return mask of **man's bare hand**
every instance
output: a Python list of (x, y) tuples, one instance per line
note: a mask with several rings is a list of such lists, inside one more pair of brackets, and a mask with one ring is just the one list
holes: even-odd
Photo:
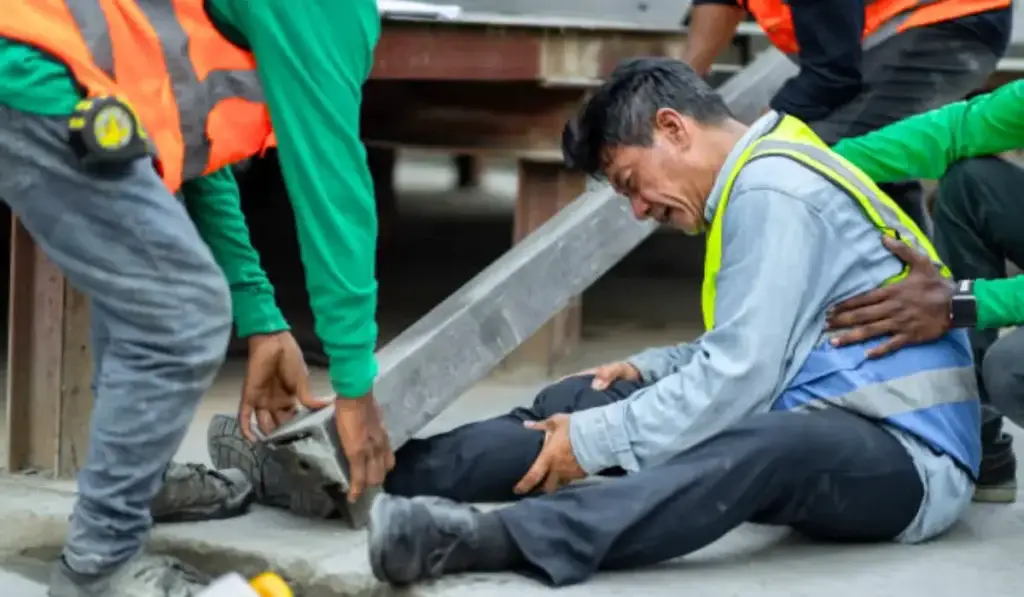
[(395, 467), (395, 458), (382, 420), (380, 408), (371, 392), (360, 398), (338, 398), (335, 402), (335, 413), (337, 430), (349, 465), (350, 487), (347, 498), (351, 502), (356, 501), (368, 487), (380, 486), (384, 482), (385, 476)]
[(594, 377), (591, 386), (594, 390), (605, 390), (613, 383), (619, 380), (632, 381), (641, 381), (641, 374), (635, 367), (625, 361), (619, 361), (610, 363), (575, 373), (564, 378), (592, 375)]
[(559, 414), (539, 422), (525, 422), (526, 427), (545, 432), (545, 440), (541, 452), (529, 470), (514, 488), (515, 493), (522, 495), (532, 492), (539, 486), (543, 492), (550, 493), (575, 480), (583, 478), (587, 475), (577, 462), (572, 447), (569, 432), (570, 415)]
[(308, 371), (300, 349), (291, 333), (286, 331), (272, 334), (253, 335), (248, 339), (249, 353), (238, 414), (238, 422), (243, 435), (251, 442), (258, 441), (252, 426), (253, 417), (262, 434), (266, 435), (295, 416), (298, 404), (311, 409), (322, 407), (323, 403), (313, 397), (309, 387)]
[(887, 335), (892, 335), (889, 340), (867, 352), (867, 357), (876, 358), (888, 354), (904, 346), (932, 341), (940, 337), (950, 329), (951, 305), (953, 286), (941, 273), (931, 260), (902, 241), (886, 236), (882, 241), (887, 249), (909, 266), (908, 276), (901, 281), (849, 299), (835, 306), (827, 316), (827, 330), (845, 330), (832, 341), (835, 346), (844, 346)]

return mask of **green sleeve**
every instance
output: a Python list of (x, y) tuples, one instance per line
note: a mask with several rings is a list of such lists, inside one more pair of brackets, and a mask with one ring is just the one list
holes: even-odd
[(200, 233), (229, 282), (234, 319), (238, 335), (242, 337), (288, 330), (289, 326), (275, 302), (274, 290), (260, 264), (258, 255), (251, 243), (247, 226), (241, 208), (238, 186), (230, 169), (225, 168), (206, 177), (185, 183), (181, 188), (188, 210)]
[(1024, 325), (1024, 275), (1019, 275), (1011, 278), (990, 280), (976, 280), (973, 289), (977, 301), (978, 313), (977, 329), (995, 329), (1020, 325)]
[(70, 115), (81, 96), (76, 84), (65, 66), (32, 46), (9, 40), (0, 37), (0, 105), (6, 105), (16, 110), (39, 115), (62, 117)]
[(875, 181), (881, 183), (912, 179), (939, 179), (951, 164), (965, 158), (994, 154), (1010, 150), (1024, 148), (1024, 80), (1005, 84), (992, 92), (905, 119), (863, 136), (840, 141), (832, 148)]
[(375, 350), (378, 332), (376, 322), (377, 286), (375, 267), (377, 232), (376, 204), (364, 146), (360, 137), (360, 114), (363, 84), (372, 69), (374, 48), (380, 35), (380, 22), (375, 0), (308, 0), (300, 6), (279, 0), (221, 0), (222, 16), (244, 36), (254, 54), (278, 142), (278, 154), (294, 213), (316, 330), (330, 360), (329, 371), (333, 388), (340, 397), (361, 397), (371, 389), (377, 373)]

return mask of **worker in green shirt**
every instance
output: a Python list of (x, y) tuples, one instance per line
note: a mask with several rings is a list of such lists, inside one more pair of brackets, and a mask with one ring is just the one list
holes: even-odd
[(904, 248), (903, 243), (882, 239), (888, 248), (911, 267), (906, 280), (844, 301), (835, 307), (830, 318), (830, 327), (845, 330), (834, 339), (839, 346), (885, 335), (892, 337), (869, 356), (881, 356), (907, 344), (933, 341), (952, 327), (970, 327), (978, 380), (984, 406), (982, 436), (984, 456), (975, 494), (976, 501), (1011, 502), (1016, 500), (1016, 465), (1011, 436), (1002, 431), (1002, 413), (1018, 425), (1024, 425), (1024, 330), (1019, 328), (1001, 336), (998, 329), (1024, 324), (1024, 276), (1008, 277), (1006, 261), (1024, 267), (1024, 204), (1021, 200), (1024, 170), (994, 154), (1024, 148), (1024, 82), (1012, 82), (992, 92), (900, 121), (870, 134), (841, 141), (833, 149), (879, 182), (913, 179), (940, 179), (939, 189), (933, 215), (936, 248), (958, 282), (948, 282), (926, 258)]
[(88, 447), (66, 543), (51, 583), (50, 597), (194, 597), (207, 580), (173, 559), (146, 555), (141, 548), (152, 521), (223, 517), (242, 512), (250, 495), (245, 476), (170, 463), (200, 402), (223, 360), (233, 321), (251, 349), (239, 409), (240, 431), (253, 439), (252, 420), (265, 433), (295, 415), (298, 402), (313, 409), (323, 404), (310, 396), (308, 372), (250, 243), (230, 166), (275, 145), (293, 209), (316, 329), (329, 356), (339, 430), (353, 474), (353, 500), (365, 486), (379, 484), (395, 462), (371, 391), (376, 374), (376, 210), (359, 124), (362, 85), (369, 75), (381, 24), (374, 0), (311, 0), (297, 5), (271, 0), (33, 0), (0, 0), (0, 196), (69, 281), (89, 297), (95, 362), (94, 402)]

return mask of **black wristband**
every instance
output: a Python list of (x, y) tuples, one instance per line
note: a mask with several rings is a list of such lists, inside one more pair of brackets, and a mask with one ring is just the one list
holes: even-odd
[(951, 301), (951, 327), (956, 328), (972, 328), (976, 326), (978, 314), (976, 297), (973, 292), (973, 280), (961, 280), (956, 283)]

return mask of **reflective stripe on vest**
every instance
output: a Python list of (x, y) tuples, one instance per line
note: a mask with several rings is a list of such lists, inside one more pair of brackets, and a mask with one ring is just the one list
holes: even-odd
[[(907, 347), (878, 359), (865, 359), (866, 350), (884, 339), (837, 349), (824, 340), (812, 352), (771, 408), (778, 410), (808, 410), (831, 407), (841, 407), (910, 432), (937, 451), (949, 456), (976, 477), (980, 463), (980, 410), (971, 348), (965, 331), (956, 330), (929, 344)], [(727, 175), (708, 233), (702, 301), (706, 329), (714, 328), (715, 286), (722, 259), (722, 228), (732, 186), (741, 170), (754, 159), (774, 155), (792, 159), (815, 171), (844, 191), (879, 230), (897, 237), (930, 256), (949, 275), (924, 233), (866, 176), (828, 148), (803, 122), (789, 116), (781, 118), (776, 127), (746, 148)], [(884, 283), (888, 284), (907, 275), (907, 267)]]
[[(865, 8), (865, 22), (862, 41), (865, 49), (875, 46), (896, 34), (910, 29), (939, 23), (978, 13), (1011, 7), (1011, 0), (871, 0)], [(792, 20), (790, 7), (785, 0), (741, 0), (741, 4), (754, 18), (774, 46), (794, 58), (800, 50)]]
[(231, 44), (216, 29), (205, 13), (202, 0), (0, 0), (0, 9), (6, 17), (0, 21), (0, 36), (35, 46), (62, 60), (90, 95), (119, 95), (132, 105), (154, 143), (165, 184), (175, 192), (183, 181), (200, 177), (263, 151), (272, 141), (270, 123), (252, 54)]
[[(781, 156), (797, 161), (818, 173), (841, 189), (856, 202), (871, 222), (882, 232), (906, 242), (919, 251), (928, 255), (940, 268), (943, 275), (950, 278), (950, 272), (942, 263), (931, 243), (917, 225), (883, 192), (864, 174), (840, 156), (831, 151), (806, 125), (794, 117), (783, 116), (773, 130), (754, 142), (741, 155), (727, 178), (708, 232), (702, 295), (702, 305), (705, 327), (708, 331), (714, 327), (715, 279), (721, 266), (721, 223), (735, 179), (744, 166), (752, 160), (772, 155)], [(884, 283), (888, 284), (899, 280), (907, 275), (909, 268), (905, 264), (900, 272)]]
[(970, 343), (965, 330), (954, 330), (935, 342), (903, 348), (878, 359), (867, 360), (864, 351), (885, 341), (877, 340), (858, 345), (835, 348), (825, 341), (813, 350), (793, 380), (772, 406), (772, 410), (814, 410), (835, 406), (850, 410), (872, 419), (884, 421), (918, 437), (938, 452), (947, 454), (976, 476), (980, 465), (980, 405)]

